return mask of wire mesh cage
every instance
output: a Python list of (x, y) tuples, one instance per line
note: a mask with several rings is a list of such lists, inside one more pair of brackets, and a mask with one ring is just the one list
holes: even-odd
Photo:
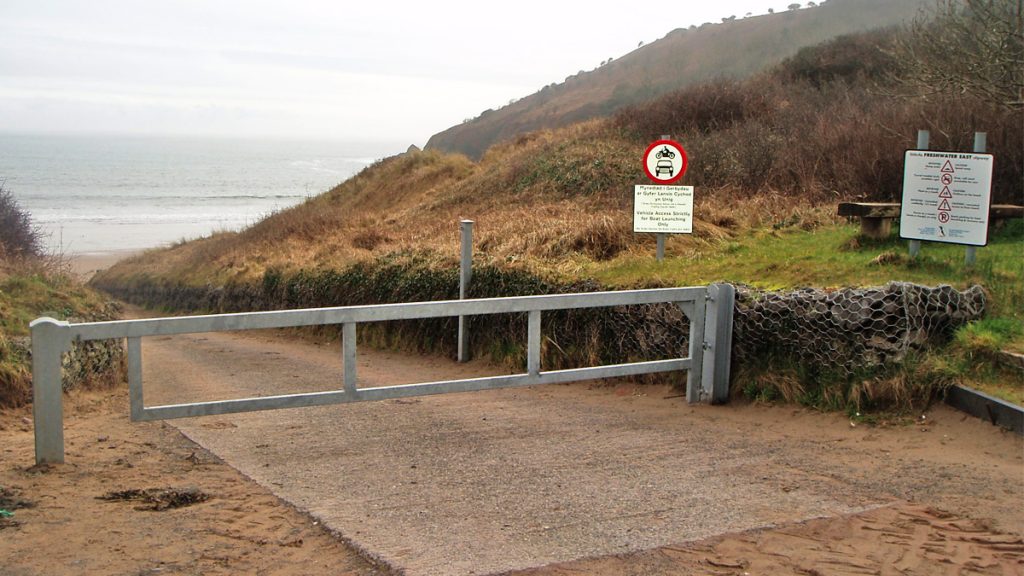
[(756, 363), (771, 355), (788, 357), (817, 370), (848, 376), (901, 362), (911, 350), (919, 350), (931, 343), (947, 340), (956, 328), (983, 315), (986, 302), (985, 292), (979, 285), (960, 291), (950, 286), (927, 287), (903, 282), (892, 282), (882, 287), (868, 288), (848, 288), (836, 290), (804, 289), (780, 292), (763, 291), (747, 286), (738, 286), (734, 325), (734, 361), (744, 364)]

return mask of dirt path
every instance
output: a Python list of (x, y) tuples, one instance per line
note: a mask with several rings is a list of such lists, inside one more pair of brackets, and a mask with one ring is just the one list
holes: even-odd
[[(331, 538), (317, 525), (158, 424), (127, 424), (123, 400), (76, 415), (68, 423), (68, 464), (47, 472), (29, 471), (31, 436), (15, 419), (3, 432), (7, 448), (0, 482), (39, 504), (15, 514), (21, 526), (0, 532), (1, 573), (38, 574), (78, 571), (86, 573), (252, 573), (265, 561), (268, 573), (328, 573), (372, 574), (379, 569), (361, 558), (366, 555), (412, 574), (478, 574), (517, 570), (530, 574), (741, 574), (745, 573), (844, 574), (1016, 574), (1024, 567), (1024, 445), (1019, 438), (940, 406), (917, 425), (887, 429), (853, 426), (844, 417), (788, 407), (690, 407), (665, 388), (579, 384), (174, 421), (177, 427), (249, 477), (335, 531), (349, 546)], [(317, 346), (265, 336), (204, 335), (144, 341), (147, 404), (338, 388), (341, 376), (338, 346)], [(455, 365), (444, 360), (359, 350), (360, 386), (482, 375), (492, 367)], [(167, 512), (141, 512), (128, 503), (95, 501), (106, 490), (191, 485), (215, 496), (209, 501)], [(44, 543), (73, 542), (58, 554), (33, 557)]]

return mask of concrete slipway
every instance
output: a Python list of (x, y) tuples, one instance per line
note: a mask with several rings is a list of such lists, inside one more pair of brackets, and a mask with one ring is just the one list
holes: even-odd
[[(689, 406), (665, 387), (575, 384), (179, 420), (174, 423), (192, 438), (285, 500), (304, 510), (364, 553), (410, 575), (488, 574), (681, 543), (726, 533), (860, 511), (915, 494), (933, 494), (955, 509), (957, 494), (987, 490), (953, 455), (930, 460), (913, 456), (914, 436), (907, 437), (912, 456), (900, 457), (873, 449), (869, 430), (853, 428), (840, 416), (812, 414), (791, 408)], [(145, 340), (144, 348), (147, 405), (340, 388), (341, 367), (337, 348), (282, 341), (279, 337), (210, 334)], [(483, 375), (496, 369), (480, 364), (460, 365), (434, 358), (359, 351), (361, 387)], [(1018, 471), (1006, 470), (1008, 482)]]

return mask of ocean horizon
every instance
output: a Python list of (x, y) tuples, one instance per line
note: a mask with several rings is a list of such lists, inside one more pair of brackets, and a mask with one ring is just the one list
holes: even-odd
[(69, 257), (138, 251), (210, 235), (215, 232), (240, 230), (275, 212), (286, 209), (333, 188), (377, 160), (405, 151), (407, 144), (396, 142), (361, 142), (212, 137), (101, 135), (0, 134), (0, 182), (43, 233), (47, 251)]

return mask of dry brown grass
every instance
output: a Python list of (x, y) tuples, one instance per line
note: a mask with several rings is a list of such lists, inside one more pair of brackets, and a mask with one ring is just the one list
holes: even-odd
[(692, 165), (683, 182), (696, 186), (694, 234), (669, 239), (673, 252), (699, 255), (702, 248), (754, 229), (797, 227), (808, 229), (835, 222), (835, 202), (850, 199), (896, 200), (899, 192), (904, 148), (912, 146), (917, 128), (932, 128), (933, 149), (967, 149), (974, 130), (988, 130), (990, 150), (997, 155), (994, 202), (1021, 202), (1019, 184), (1024, 175), (1023, 111), (1005, 111), (959, 96), (897, 101), (858, 82), (878, 74), (860, 56), (873, 45), (867, 42), (826, 46), (821, 56), (843, 74), (836, 78), (808, 77), (809, 71), (818, 70), (814, 54), (806, 54), (775, 71), (745, 82), (722, 81), (682, 91), (610, 118), (522, 135), (491, 148), (479, 162), (434, 151), (417, 151), (382, 160), (325, 194), (271, 216), (239, 233), (224, 233), (136, 258), (106, 273), (107, 279), (152, 276), (198, 286), (258, 278), (269, 266), (284, 270), (342, 268), (387, 254), (412, 251), (454, 259), (459, 252), (458, 220), (475, 219), (476, 257), (485, 262), (556, 273), (578, 271), (583, 264), (608, 261), (650, 249), (654, 237), (631, 232), (632, 187), (644, 181), (639, 158), (649, 138), (669, 132), (686, 145)]
[[(104, 274), (105, 281), (149, 275), (196, 285), (258, 278), (269, 266), (289, 270), (304, 268), (340, 268), (384, 254), (407, 251), (426, 251), (455, 258), (459, 250), (458, 221), (465, 218), (475, 220), (475, 256), (481, 261), (557, 272), (578, 270), (580, 261), (603, 261), (650, 249), (654, 236), (632, 233), (631, 187), (640, 181), (623, 167), (635, 151), (625, 142), (592, 143), (601, 126), (584, 125), (559, 133), (540, 133), (494, 150), (479, 164), (469, 164), (464, 157), (418, 152), (387, 160), (324, 195), (270, 216), (241, 233), (222, 233), (133, 257)], [(698, 190), (693, 236), (669, 238), (673, 250), (692, 251), (750, 229), (778, 223), (813, 225), (829, 220), (830, 207), (820, 208), (773, 191), (755, 195), (728, 188)], [(557, 181), (575, 174), (576, 167), (617, 155), (626, 158), (613, 165), (612, 172), (624, 172), (614, 184), (588, 194), (572, 195), (570, 187)], [(544, 174), (516, 187), (517, 179), (556, 148), (565, 162), (559, 165), (541, 163)], [(390, 193), (394, 186), (402, 186), (401, 192)], [(604, 148), (616, 148), (606, 156)]]

